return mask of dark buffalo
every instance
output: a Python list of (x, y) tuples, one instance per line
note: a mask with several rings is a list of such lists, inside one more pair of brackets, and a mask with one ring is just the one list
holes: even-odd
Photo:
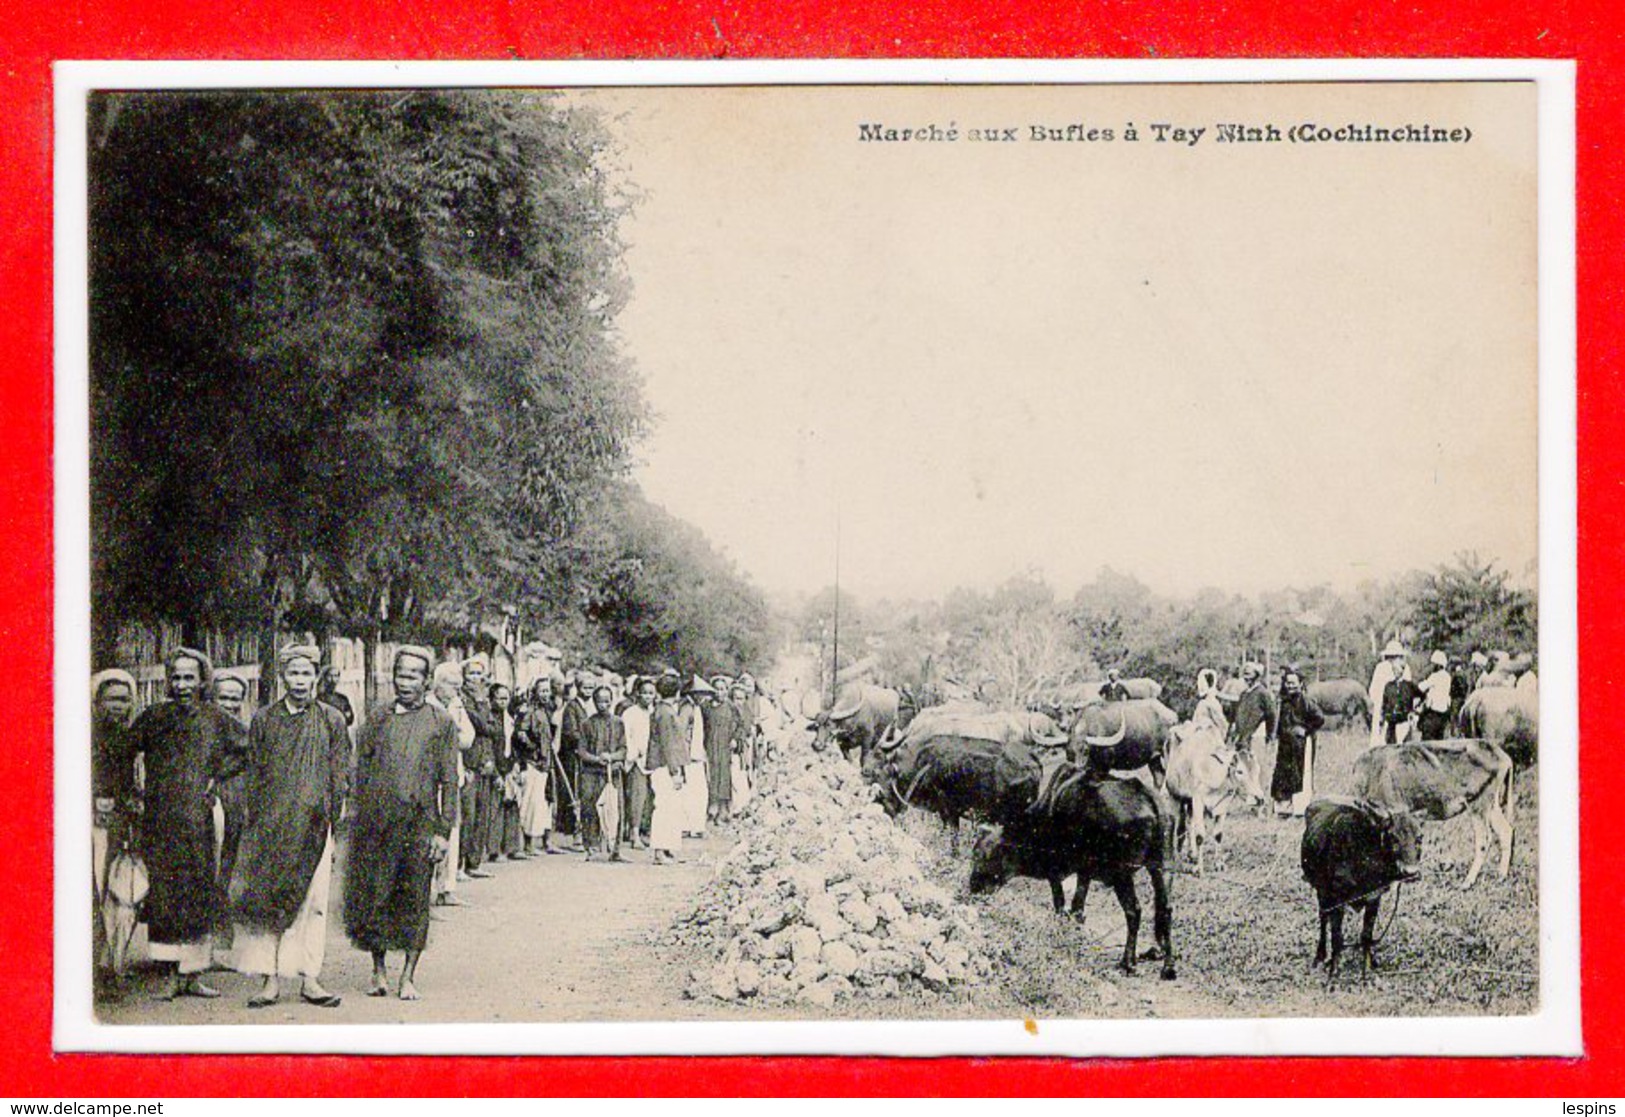
[(1071, 914), (1081, 920), (1090, 881), (1098, 880), (1111, 885), (1124, 912), (1127, 931), (1120, 967), (1125, 973), (1134, 973), (1141, 911), (1133, 880), (1137, 869), (1144, 868), (1151, 877), (1154, 899), (1154, 935), (1162, 962), (1161, 978), (1175, 978), (1170, 880), (1167, 867), (1172, 861), (1170, 820), (1152, 792), (1137, 780), (1095, 780), (1072, 765), (1065, 766), (1046, 809), (1026, 813), (984, 833), (975, 846), (969, 886), (973, 894), (991, 893), (1017, 875), (1048, 881), (1057, 913), (1064, 911), (1063, 881), (1070, 875), (1078, 876)]
[(1370, 703), (1366, 688), (1354, 679), (1341, 678), (1312, 682), (1305, 689), (1306, 697), (1328, 720), (1337, 719), (1348, 724), (1359, 724), (1369, 727), (1371, 714)]
[(1171, 730), (1178, 720), (1173, 711), (1155, 698), (1094, 705), (1084, 708), (1072, 727), (1068, 752), (1073, 761), (1084, 765), (1099, 778), (1112, 771), (1128, 771), (1149, 766), (1159, 783), (1164, 775)]
[[(1362, 973), (1375, 968), (1374, 930), (1382, 897), (1393, 883), (1416, 879), (1420, 860), (1420, 831), (1416, 820), (1408, 811), (1391, 809), (1363, 800), (1322, 797), (1308, 806), (1300, 860), (1304, 877), (1316, 892), (1319, 911), (1319, 935), (1314, 964), (1326, 963), (1328, 986), (1335, 978), (1343, 943), (1343, 910), (1350, 909), (1363, 913), (1361, 940)], [(1327, 952), (1327, 928), (1331, 930), (1331, 949)]]
[(935, 813), (952, 832), (953, 847), (957, 852), (959, 823), (966, 815), (990, 821), (1002, 821), (1022, 815), (1036, 798), (1042, 769), (1034, 752), (1023, 745), (952, 735), (906, 740), (896, 748), (874, 751), (864, 769), (865, 776), (882, 789), (881, 803), (894, 818), (910, 807)]
[(899, 715), (900, 697), (897, 691), (867, 683), (857, 683), (843, 687), (830, 710), (819, 713), (814, 720), (817, 730), (816, 745), (821, 748), (833, 740), (845, 755), (862, 763), (877, 743), (896, 730)]

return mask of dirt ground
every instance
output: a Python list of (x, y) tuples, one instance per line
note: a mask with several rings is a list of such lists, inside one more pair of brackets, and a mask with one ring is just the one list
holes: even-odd
[[(244, 1006), (259, 980), (217, 970), (207, 980), (224, 995), (216, 1001), (184, 998), (169, 1003), (154, 999), (160, 981), (152, 971), (139, 972), (125, 998), (99, 1007), (102, 1021), (117, 1024), (362, 1024), (666, 1019), (677, 1015), (682, 985), (651, 941), (689, 907), (727, 839), (713, 836), (701, 842), (690, 839), (685, 864), (659, 867), (650, 864), (648, 852), (628, 851), (628, 863), (584, 862), (581, 853), (490, 865), (492, 879), (462, 882), (458, 892), (470, 906), (438, 908), (416, 979), (422, 1001), (365, 997), (371, 960), (345, 940), (338, 914), (342, 878), (336, 878), (322, 982), (344, 998), (341, 1006), (328, 1010), (301, 1003), (294, 982), (285, 983), (281, 1004), (253, 1011)], [(390, 955), (391, 979), (399, 975), (399, 957)]]
[[(1174, 886), (1178, 980), (1160, 981), (1154, 964), (1127, 978), (1114, 969), (1125, 925), (1114, 898), (1099, 886), (1091, 891), (1083, 925), (1052, 915), (1046, 884), (1020, 880), (978, 903), (1002, 977), (962, 996), (845, 1001), (827, 1015), (836, 1019), (1448, 1015), (1523, 1014), (1538, 1007), (1535, 773), (1521, 771), (1515, 781), (1515, 846), (1511, 875), (1502, 881), (1491, 866), (1471, 892), (1458, 887), (1471, 853), (1471, 827), (1465, 820), (1426, 826), (1423, 880), (1403, 888), (1396, 914), (1384, 907), (1379, 971), (1363, 982), (1353, 965), (1332, 992), (1309, 968), (1316, 928), (1314, 900), (1297, 867), (1302, 821), (1247, 817), (1232, 821), (1224, 858), (1202, 877), (1182, 871)], [(363, 996), (370, 962), (344, 940), (337, 916), (330, 920), (325, 982), (345, 999), (337, 1010), (304, 1006), (289, 987), (281, 1005), (260, 1011), (244, 1007), (256, 983), (233, 973), (215, 973), (210, 980), (226, 995), (216, 1001), (155, 1001), (156, 974), (140, 973), (125, 999), (101, 1007), (104, 1022), (141, 1024), (386, 1023), (809, 1018), (826, 1015), (805, 1005), (771, 1007), (684, 998), (690, 971), (709, 965), (710, 956), (691, 934), (672, 935), (729, 843), (714, 831), (679, 867), (653, 867), (641, 851), (627, 864), (583, 863), (579, 854), (495, 865), (493, 878), (460, 886), (471, 907), (439, 910), (419, 975), (420, 1003)], [(1325, 733), (1316, 772), (1322, 792), (1344, 792), (1363, 733)], [(967, 858), (950, 856), (948, 839), (934, 819), (915, 814), (904, 822), (932, 851), (931, 871), (950, 887), (963, 887)], [(1143, 938), (1149, 939), (1149, 886), (1142, 880)]]
[[(1298, 867), (1302, 821), (1245, 817), (1231, 822), (1224, 861), (1208, 864), (1205, 877), (1182, 871), (1174, 883), (1174, 935), (1180, 975), (1171, 983), (1156, 980), (1154, 966), (1141, 966), (1141, 976), (1125, 979), (1113, 970), (1125, 928), (1115, 898), (1099, 887), (1091, 891), (1083, 928), (1050, 914), (1047, 884), (1018, 881), (982, 904), (984, 919), (1008, 958), (1006, 990), (1035, 1016), (1427, 1016), (1528, 1014), (1538, 1009), (1537, 787), (1534, 771), (1514, 776), (1514, 854), (1508, 879), (1498, 878), (1493, 840), (1487, 869), (1470, 892), (1459, 888), (1472, 854), (1472, 825), (1465, 819), (1424, 826), (1423, 879), (1401, 888), (1397, 910), (1386, 901), (1378, 925), (1378, 971), (1362, 982), (1356, 956), (1348, 954), (1335, 990), (1327, 991), (1322, 974), (1310, 972), (1317, 928), (1315, 900)], [(1323, 733), (1316, 773), (1322, 794), (1348, 791), (1353, 760), (1367, 742), (1363, 732)], [(947, 859), (947, 842), (932, 836), (944, 870), (964, 879), (964, 866)], [(1149, 927), (1149, 886), (1142, 880), (1143, 937)], [(1346, 937), (1357, 939), (1357, 921), (1345, 924)], [(1261, 757), (1266, 774), (1273, 764), (1272, 749)], [(910, 826), (932, 826), (924, 819), (910, 819)]]

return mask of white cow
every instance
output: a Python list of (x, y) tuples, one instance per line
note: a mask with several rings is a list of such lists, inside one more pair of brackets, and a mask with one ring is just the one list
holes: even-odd
[(1268, 801), (1241, 752), (1226, 745), (1224, 735), (1210, 724), (1185, 723), (1172, 729), (1173, 741), (1167, 769), (1166, 788), (1178, 805), (1187, 852), (1196, 865), (1197, 875), (1204, 873), (1208, 816), (1213, 818), (1212, 843), (1220, 842), (1226, 817), (1234, 808), (1255, 806)]

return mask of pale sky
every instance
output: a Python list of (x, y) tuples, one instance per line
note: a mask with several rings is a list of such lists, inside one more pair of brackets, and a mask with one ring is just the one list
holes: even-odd
[[(1530, 85), (1504, 85), (628, 90), (580, 95), (604, 108), (620, 144), (619, 169), (644, 197), (624, 229), (634, 293), (619, 325), (659, 417), (636, 471), (650, 497), (699, 527), (768, 591), (806, 592), (832, 582), (839, 514), (843, 587), (862, 596), (936, 596), (957, 585), (985, 588), (1032, 567), (1066, 595), (1107, 564), (1167, 593), (1213, 586), (1242, 592), (1327, 581), (1341, 588), (1475, 550), (1519, 572), (1536, 554), (1534, 94)], [(1217, 121), (1468, 125), (1475, 138), (1462, 145), (1215, 144)], [(859, 142), (859, 124), (1019, 127), (1020, 144)], [(1027, 125), (1077, 123), (1117, 130), (1114, 143), (1032, 143)], [(1209, 127), (1196, 147), (1153, 142), (1152, 121)], [(1125, 121), (1140, 126), (1140, 143), (1122, 142)]]

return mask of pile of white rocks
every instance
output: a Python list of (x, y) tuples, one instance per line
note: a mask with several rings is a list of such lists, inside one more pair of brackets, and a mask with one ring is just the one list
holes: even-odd
[(739, 835), (687, 923), (704, 931), (720, 953), (713, 968), (693, 974), (688, 995), (732, 1001), (803, 1002), (827, 1009), (847, 997), (895, 997), (907, 992), (942, 994), (981, 982), (988, 974), (988, 958), (976, 914), (924, 875), (925, 849), (888, 817), (854, 766), (832, 753), (815, 752), (805, 738), (787, 738), (763, 766), (761, 787), (736, 822)]

